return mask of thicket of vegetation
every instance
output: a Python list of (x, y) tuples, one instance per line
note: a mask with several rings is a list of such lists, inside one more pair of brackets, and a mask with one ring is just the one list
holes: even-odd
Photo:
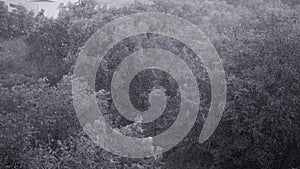
[[(300, 67), (300, 7), (297, 1), (245, 0), (236, 1), (204, 0), (177, 1), (169, 0), (154, 0), (146, 4), (137, 2), (119, 9), (102, 7), (92, 0), (81, 4), (71, 3), (61, 5), (58, 18), (49, 18), (40, 13), (36, 15), (21, 7), (13, 13), (1, 13), (2, 20), (0, 29), (0, 168), (196, 168), (272, 168), (285, 169), (300, 168)], [(94, 144), (84, 133), (76, 117), (72, 103), (71, 90), (72, 70), (80, 49), (91, 35), (102, 26), (115, 18), (143, 11), (151, 11), (164, 12), (187, 19), (202, 29), (212, 42), (222, 59), (226, 74), (228, 90), (226, 110), (220, 124), (212, 137), (204, 145), (197, 142), (202, 125), (200, 112), (199, 119), (191, 132), (180, 144), (161, 156), (141, 160), (137, 159), (122, 158), (107, 152)], [(108, 111), (107, 118), (112, 124), (128, 135), (147, 135), (164, 129), (167, 125), (157, 124), (146, 126), (129, 122), (121, 118), (113, 106), (107, 84), (118, 62), (116, 58), (121, 58), (137, 50), (139, 46), (145, 47), (153, 46), (171, 51), (180, 55), (184, 44), (172, 39), (155, 35), (142, 35), (125, 40), (106, 58), (109, 64), (105, 67), (99, 68), (97, 84), (99, 104)], [(206, 114), (210, 98), (209, 93), (209, 79), (203, 69), (198, 77), (200, 93), (204, 93), (203, 106)], [(176, 114), (169, 114), (162, 119), (168, 124), (176, 118)], [(201, 63), (182, 58), (201, 71)], [(181, 57), (192, 57), (192, 52), (188, 52)], [(141, 79), (148, 79), (146, 74)]]

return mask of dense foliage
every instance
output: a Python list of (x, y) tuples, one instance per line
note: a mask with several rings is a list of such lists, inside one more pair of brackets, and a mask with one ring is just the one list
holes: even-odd
[[(69, 3), (61, 6), (58, 18), (48, 18), (41, 13), (34, 15), (23, 8), (3, 16), (8, 17), (9, 27), (1, 25), (0, 56), (0, 168), (196, 168), (272, 168), (285, 169), (300, 168), (300, 66), (300, 7), (297, 0), (284, 3), (278, 0), (273, 1), (261, 0), (222, 1), (216, 0), (186, 1), (154, 0), (147, 4), (139, 2), (120, 8), (106, 8), (91, 0), (81, 3)], [(187, 19), (202, 29), (212, 42), (222, 59), (226, 73), (228, 90), (226, 110), (220, 124), (212, 137), (202, 145), (197, 142), (203, 122), (201, 112), (197, 122), (190, 134), (178, 145), (163, 155), (147, 159), (136, 159), (122, 158), (107, 152), (94, 144), (83, 131), (76, 117), (72, 103), (71, 92), (72, 70), (80, 49), (91, 35), (99, 28), (115, 18), (143, 11), (157, 11), (167, 13)], [(138, 136), (152, 134), (163, 129), (167, 125), (157, 124), (146, 126), (128, 122), (120, 117), (113, 106), (107, 84), (119, 59), (143, 47), (153, 46), (171, 51), (179, 55), (195, 69), (201, 72), (197, 75), (200, 93), (204, 93), (203, 114), (207, 113), (210, 91), (209, 80), (199, 61), (193, 60), (192, 52), (181, 53), (184, 45), (178, 41), (157, 35), (141, 35), (124, 40), (106, 59), (107, 65), (99, 69), (97, 77), (97, 93), (99, 105), (107, 110), (107, 120), (127, 135)], [(176, 114), (168, 114), (163, 120), (163, 124), (169, 124), (176, 118)], [(139, 77), (146, 81), (152, 74)], [(164, 76), (159, 74), (158, 78)]]

